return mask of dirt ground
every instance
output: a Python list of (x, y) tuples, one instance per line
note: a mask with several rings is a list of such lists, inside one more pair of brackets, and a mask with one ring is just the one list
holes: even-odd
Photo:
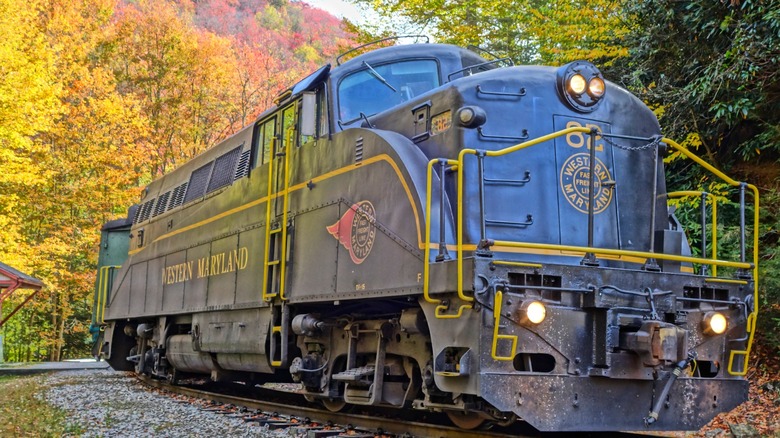
[(757, 342), (751, 355), (751, 362), (748, 377), (751, 382), (749, 400), (729, 413), (720, 414), (694, 436), (717, 437), (730, 436), (743, 437), (754, 436), (769, 437), (780, 437), (780, 361), (777, 351)]

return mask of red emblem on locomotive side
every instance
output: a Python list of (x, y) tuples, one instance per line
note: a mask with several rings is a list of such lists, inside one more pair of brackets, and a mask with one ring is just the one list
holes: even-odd
[(355, 264), (361, 264), (369, 254), (373, 246), (376, 235), (376, 228), (374, 224), (375, 218), (375, 210), (372, 204), (368, 201), (362, 201), (352, 205), (342, 217), (337, 222), (330, 226), (326, 227), (329, 233), (338, 240), (341, 245), (348, 250), (352, 260)]

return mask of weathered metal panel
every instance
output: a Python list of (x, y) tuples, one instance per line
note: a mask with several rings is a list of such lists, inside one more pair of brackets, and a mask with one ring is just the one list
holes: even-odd
[(300, 299), (307, 296), (314, 296), (331, 295), (335, 292), (337, 257), (339, 242), (327, 231), (327, 227), (337, 222), (340, 217), (339, 204), (330, 204), (295, 215), (295, 220), (291, 269), (294, 274), (291, 278), (288, 296), (295, 299)]
[(163, 258), (165, 262), (161, 281), (153, 284), (149, 278), (149, 288), (153, 288), (156, 294), (163, 296), (163, 307), (170, 309), (180, 309), (183, 298), (186, 285), (193, 275), (192, 266), (187, 263), (187, 251), (179, 251)]
[(203, 244), (187, 250), (187, 256), (189, 261), (193, 263), (193, 278), (186, 282), (184, 292), (183, 304), (182, 309), (187, 310), (203, 309), (206, 305), (207, 295), (207, 290), (209, 282), (209, 278), (205, 270), (205, 260), (209, 260), (210, 256), (210, 244)]
[(144, 312), (146, 297), (146, 289), (148, 274), (147, 270), (148, 266), (147, 261), (134, 266), (131, 273), (132, 291), (130, 292), (129, 313), (131, 315), (140, 315)]
[(145, 304), (144, 312), (148, 314), (151, 313), (159, 313), (162, 309), (163, 303), (163, 299), (166, 294), (160, 293), (163, 288), (164, 281), (167, 280), (165, 270), (166, 263), (165, 262), (167, 258), (158, 258), (148, 261), (147, 282), (147, 296)]
[(239, 252), (238, 241), (238, 235), (234, 235), (228, 237), (213, 241), (211, 247), (211, 253), (208, 262), (208, 289), (207, 306), (220, 306), (231, 305), (235, 303), (236, 272), (247, 268), (248, 258), (248, 249), (242, 249)]
[(219, 353), (243, 353), (266, 354), (265, 344), (271, 318), (270, 308), (263, 309), (250, 309), (193, 314), (193, 330), (196, 334), (196, 341), (200, 351)]
[[(501, 411), (513, 411), (541, 431), (592, 431), (615, 430), (645, 430), (644, 418), (652, 408), (653, 396), (659, 392), (665, 381), (639, 381), (586, 377), (562, 376), (531, 376), (496, 374), (482, 375), (481, 396)], [(747, 399), (748, 381), (737, 380), (681, 378), (672, 388), (668, 403), (660, 413), (658, 421), (650, 427), (649, 431), (678, 430), (698, 430), (719, 412), (730, 410)]]
[(255, 228), (241, 233), (238, 240), (238, 249), (246, 252), (247, 261), (245, 267), (237, 271), (236, 282), (236, 304), (260, 304), (262, 300), (262, 267), (263, 261), (262, 257), (264, 233), (263, 228)]

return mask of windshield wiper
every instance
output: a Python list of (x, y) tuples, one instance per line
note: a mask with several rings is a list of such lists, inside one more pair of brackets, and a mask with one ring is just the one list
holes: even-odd
[(363, 63), (369, 70), (373, 76), (374, 76), (381, 82), (388, 87), (394, 92), (397, 92), (396, 88), (395, 88), (381, 75), (370, 65), (365, 61), (363, 61)]

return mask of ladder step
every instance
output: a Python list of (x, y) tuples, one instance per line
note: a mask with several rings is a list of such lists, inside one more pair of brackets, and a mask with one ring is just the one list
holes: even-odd
[(367, 366), (365, 367), (360, 367), (351, 369), (332, 375), (332, 380), (352, 382), (362, 380), (366, 377), (373, 376), (375, 368), (372, 366)]
[(275, 228), (270, 230), (269, 233), (270, 234), (272, 235), (275, 234), (282, 232), (283, 228), (279, 227), (281, 228)]
[(277, 265), (280, 263), (280, 260), (272, 260), (267, 263), (268, 266)]

